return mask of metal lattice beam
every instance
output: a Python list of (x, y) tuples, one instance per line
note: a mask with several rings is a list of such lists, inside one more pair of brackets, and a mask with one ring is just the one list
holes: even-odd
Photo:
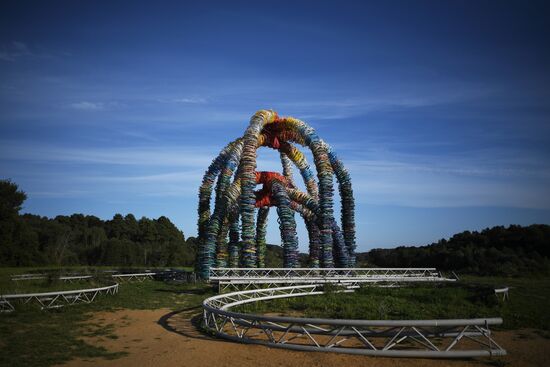
[(218, 284), (220, 291), (231, 289), (235, 290), (265, 287), (279, 287), (283, 285), (318, 284), (330, 283), (343, 285), (349, 288), (356, 288), (365, 283), (370, 283), (382, 286), (396, 286), (403, 283), (420, 282), (445, 282), (457, 280), (444, 277), (434, 268), (315, 268), (210, 268), (209, 281)]
[[(153, 280), (156, 273), (151, 272), (147, 272), (145, 273), (117, 274), (112, 274), (111, 277), (117, 281), (136, 281)], [(12, 281), (39, 280), (46, 279), (48, 275), (44, 274), (21, 274), (17, 275), (13, 275), (11, 278)], [(71, 283), (77, 281), (88, 280), (94, 277), (91, 275), (72, 275), (70, 276), (60, 276), (58, 279), (62, 281)]]
[(502, 324), (502, 318), (455, 319), (437, 320), (343, 320), (259, 315), (233, 312), (232, 307), (248, 303), (282, 298), (324, 294), (321, 284), (304, 285), (240, 291), (211, 297), (203, 301), (203, 320), (205, 328), (217, 336), (238, 342), (264, 345), (295, 350), (334, 352), (379, 356), (445, 358), (458, 358), (505, 355), (506, 351), (492, 338), (489, 326)]
[(90, 303), (94, 301), (98, 295), (105, 294), (113, 295), (118, 293), (118, 282), (113, 285), (98, 288), (51, 292), (22, 294), (0, 295), (0, 312), (11, 312), (15, 310), (15, 304), (29, 304), (34, 303), (39, 305), (43, 309), (48, 309), (62, 307), (68, 305), (72, 305), (80, 303)]

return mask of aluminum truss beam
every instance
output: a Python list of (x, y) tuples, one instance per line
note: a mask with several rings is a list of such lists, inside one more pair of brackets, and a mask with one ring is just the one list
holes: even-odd
[(416, 282), (436, 282), (455, 281), (456, 279), (445, 278), (434, 268), (322, 268), (318, 269), (308, 268), (211, 268), (209, 281), (218, 284), (220, 291), (231, 289), (244, 289), (264, 287), (278, 287), (284, 285), (315, 284), (336, 283), (345, 285), (349, 287), (358, 287), (364, 283), (371, 283), (384, 284), (388, 286), (394, 286), (401, 283)]
[(64, 291), (37, 293), (22, 294), (0, 295), (0, 312), (10, 312), (15, 310), (16, 303), (25, 304), (37, 303), (42, 309), (46, 309), (62, 307), (68, 305), (72, 305), (80, 303), (90, 303), (94, 301), (98, 295), (105, 294), (113, 295), (118, 293), (118, 283), (114, 283), (116, 284), (104, 287), (89, 289), (84, 289)]
[(281, 278), (286, 279), (310, 277), (311, 278), (352, 278), (368, 277), (372, 278), (379, 277), (442, 277), (436, 268), (210, 268), (210, 280), (221, 280), (250, 278), (254, 279), (271, 278)]
[[(117, 281), (143, 281), (148, 279), (153, 280), (156, 273), (151, 272), (144, 273), (120, 274), (112, 274), (111, 277)], [(10, 278), (14, 281), (35, 280), (46, 279), (48, 275), (42, 274), (22, 274), (20, 275), (15, 275)], [(59, 280), (67, 282), (71, 282), (85, 280), (90, 279), (94, 276), (90, 275), (75, 275), (73, 276), (60, 276)]]
[(397, 279), (373, 280), (366, 279), (350, 280), (332, 280), (328, 279), (320, 280), (314, 280), (310, 279), (306, 280), (292, 280), (256, 281), (218, 281), (217, 284), (219, 293), (230, 291), (234, 291), (254, 289), (260, 289), (280, 287), (284, 285), (289, 286), (293, 286), (313, 284), (331, 284), (348, 289), (356, 289), (366, 285), (374, 285), (380, 287), (400, 287), (413, 282), (440, 282), (443, 280), (437, 279), (430, 280), (424, 278), (420, 279), (412, 278), (395, 278)]
[(271, 316), (241, 313), (230, 311), (232, 307), (258, 301), (323, 294), (321, 284), (304, 285), (240, 291), (210, 297), (203, 301), (203, 320), (205, 328), (219, 337), (239, 342), (264, 345), (295, 350), (333, 352), (378, 356), (444, 358), (458, 358), (505, 355), (506, 351), (493, 340), (489, 326), (502, 324), (502, 318), (453, 319), (439, 320), (348, 320)]
[(142, 282), (146, 280), (153, 280), (156, 273), (136, 273), (134, 274), (113, 274), (112, 276), (115, 280), (123, 282), (126, 281), (137, 281)]

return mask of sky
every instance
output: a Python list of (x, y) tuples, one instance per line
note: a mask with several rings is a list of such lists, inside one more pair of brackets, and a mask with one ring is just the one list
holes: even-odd
[[(338, 1), (245, 2), (233, 1), (164, 2), (2, 1), (0, 5), (0, 179), (12, 179), (29, 196), (22, 211), (52, 217), (80, 212), (108, 219), (117, 213), (151, 217), (167, 216), (188, 236), (196, 236), (198, 190), (204, 170), (226, 144), (243, 134), (253, 113), (262, 108), (305, 120), (338, 154), (351, 174), (355, 198), (358, 252), (380, 247), (427, 244), (465, 230), (479, 230), (496, 225), (550, 223), (550, 7), (543, 1)], [(258, 170), (281, 170), (276, 152), (263, 147), (258, 152)], [(279, 245), (278, 223), (272, 212), (267, 241)], [(307, 250), (307, 234), (299, 220), (300, 250)]]

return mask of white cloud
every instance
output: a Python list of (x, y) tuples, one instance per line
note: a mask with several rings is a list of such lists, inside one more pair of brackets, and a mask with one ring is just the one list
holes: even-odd
[(123, 106), (118, 102), (114, 101), (106, 102), (99, 102), (81, 101), (79, 102), (71, 103), (66, 106), (71, 109), (86, 111), (98, 111), (109, 110), (115, 108)]
[(206, 98), (196, 97), (178, 97), (176, 98), (164, 97), (162, 98), (156, 98), (157, 103), (158, 102), (165, 103), (171, 103), (192, 104), (203, 104), (207, 103), (207, 99)]
[(172, 101), (179, 103), (197, 104), (201, 104), (206, 103), (206, 99), (202, 98), (177, 98), (179, 99), (175, 99)]
[(78, 102), (69, 104), (69, 107), (73, 109), (82, 110), (92, 111), (103, 110), (105, 109), (105, 105), (102, 103), (83, 101), (82, 102)]

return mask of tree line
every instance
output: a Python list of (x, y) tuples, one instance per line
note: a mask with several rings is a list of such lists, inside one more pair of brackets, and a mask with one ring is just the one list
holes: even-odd
[(391, 249), (375, 249), (358, 255), (359, 262), (367, 263), (381, 267), (435, 267), (441, 270), (484, 275), (503, 275), (512, 276), (524, 273), (550, 273), (550, 225), (536, 224), (528, 226), (511, 225), (507, 227), (499, 226), (485, 229), (479, 232), (475, 231), (466, 231), (456, 234), (447, 240), (443, 239), (429, 245), (417, 247), (413, 246), (403, 246)]
[[(19, 214), (21, 207), (27, 196), (10, 180), (0, 180), (0, 266), (78, 265), (153, 266), (193, 266), (198, 246), (197, 239), (193, 237), (185, 238), (183, 233), (164, 215), (157, 219), (142, 218), (138, 220), (131, 214), (123, 215), (117, 214), (110, 220), (103, 220), (95, 216), (79, 214), (49, 218), (31, 214)], [(524, 272), (539, 272), (550, 273), (550, 226), (540, 224), (523, 227), (516, 225), (488, 228), (480, 232), (465, 231), (426, 246), (403, 246), (391, 249), (376, 249), (357, 254), (357, 266), (400, 267), (435, 267), (440, 270), (487, 275), (517, 275)], [(283, 249), (279, 246), (267, 245), (267, 267), (282, 267)], [(300, 254), (300, 264), (307, 267), (307, 254)]]
[(0, 265), (7, 266), (70, 265), (162, 266), (193, 266), (196, 250), (196, 239), (191, 237), (186, 240), (183, 233), (167, 218), (163, 216), (157, 219), (142, 218), (138, 220), (131, 214), (123, 216), (117, 213), (111, 220), (103, 220), (95, 216), (79, 214), (50, 218), (29, 214), (20, 215), (21, 206), (26, 199), (26, 194), (18, 189), (17, 184), (3, 179), (0, 183)]

